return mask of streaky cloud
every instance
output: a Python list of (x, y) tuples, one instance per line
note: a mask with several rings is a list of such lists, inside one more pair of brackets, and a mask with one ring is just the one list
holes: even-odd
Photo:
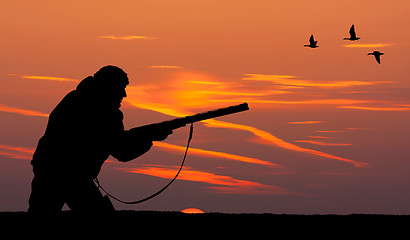
[(353, 144), (345, 143), (329, 143), (320, 141), (306, 140), (295, 140), (294, 142), (308, 143), (316, 145), (325, 146), (350, 146)]
[(410, 109), (410, 108), (406, 107), (377, 107), (359, 106), (337, 106), (337, 108), (351, 109), (360, 110), (377, 111), (409, 111)]
[[(344, 99), (324, 99), (302, 100), (260, 100), (248, 98), (245, 102), (251, 103), (272, 104), (293, 104), (297, 105), (302, 104), (325, 105), (334, 105), (353, 104), (368, 103), (373, 101), (364, 100)], [(209, 100), (212, 102), (226, 102), (239, 103), (243, 101), (240, 99), (226, 99), (222, 100)]]
[(304, 195), (299, 193), (291, 192), (283, 188), (277, 186), (265, 185), (261, 184), (260, 186), (249, 187), (227, 186), (223, 186), (207, 187), (207, 188), (212, 190), (217, 193), (226, 194), (240, 194), (259, 195), (282, 195), (299, 196)]
[(217, 95), (239, 96), (264, 96), (272, 94), (274, 94), (289, 93), (284, 91), (280, 91), (260, 92), (247, 92), (229, 91), (216, 91), (202, 90), (198, 90), (196, 91), (191, 91), (189, 92), (193, 94), (198, 93), (205, 94), (214, 96)]
[(259, 74), (243, 74), (247, 77), (242, 78), (242, 80), (263, 81), (268, 81), (272, 83), (272, 84), (289, 86), (308, 87), (332, 88), (336, 88), (356, 86), (373, 85), (379, 82), (359, 81), (324, 81), (302, 80), (295, 79), (294, 80), (295, 76), (287, 76)]
[(350, 130), (363, 130), (367, 128), (354, 128), (350, 127), (345, 129)]
[(346, 131), (332, 130), (319, 130), (315, 132), (322, 133), (342, 133)]
[(219, 85), (223, 83), (219, 82), (204, 81), (190, 80), (185, 82), (190, 83), (197, 84), (210, 85)]
[(324, 121), (301, 121), (299, 122), (287, 122), (287, 124), (291, 124), (296, 125), (300, 124), (304, 125), (309, 124), (313, 124), (324, 123)]
[(17, 152), (27, 154), (33, 154), (35, 150), (34, 148), (30, 148), (22, 147), (7, 145), (0, 145), (0, 148), (8, 150), (16, 151)]
[(106, 39), (121, 40), (129, 40), (146, 39), (158, 39), (154, 37), (142, 36), (135, 35), (127, 36), (119, 36), (107, 35), (105, 36), (98, 36), (98, 38)]
[(374, 44), (349, 44), (343, 45), (343, 47), (352, 48), (371, 48), (386, 47), (391, 46), (394, 44), (381, 43), (378, 43)]
[(262, 143), (271, 144), (290, 150), (309, 154), (326, 158), (331, 159), (337, 160), (345, 162), (350, 163), (357, 167), (367, 167), (368, 164), (341, 157), (311, 149), (303, 148), (291, 143), (289, 143), (267, 132), (250, 126), (244, 125), (225, 122), (220, 121), (212, 119), (203, 121), (210, 127), (218, 127), (235, 129), (248, 131), (265, 141)]
[(275, 81), (289, 79), (293, 79), (297, 77), (298, 76), (290, 75), (276, 75), (258, 74), (243, 74), (248, 77), (242, 78), (244, 80), (253, 80), (270, 81)]
[[(350, 159), (344, 158), (318, 151), (309, 149), (303, 148), (291, 143), (286, 142), (269, 133), (250, 126), (220, 121), (212, 119), (202, 121), (209, 127), (215, 127), (231, 129), (242, 130), (250, 132), (264, 141), (263, 143), (273, 144), (273, 145), (281, 147), (285, 149), (301, 152), (307, 153), (312, 155), (319, 156), (326, 158), (333, 159), (350, 163), (358, 167), (367, 167), (369, 164), (355, 161)], [(185, 114), (179, 111), (169, 108), (162, 106), (164, 105), (157, 106), (153, 104), (139, 104), (132, 101), (128, 102), (133, 106), (159, 112), (168, 115), (179, 117), (190, 114), (191, 113)]]
[(44, 117), (48, 117), (49, 116), (48, 114), (37, 111), (24, 109), (15, 107), (8, 106), (6, 105), (0, 104), (0, 111), (5, 112), (11, 113), (28, 116)]
[[(266, 161), (254, 158), (248, 157), (232, 154), (207, 150), (200, 149), (191, 147), (189, 150), (189, 153), (192, 154), (203, 156), (218, 158), (222, 158), (232, 160), (248, 163), (254, 164), (258, 164), (270, 167), (276, 167), (280, 165), (276, 164)], [(183, 152), (185, 151), (185, 147), (162, 142), (154, 142), (154, 146), (170, 150), (178, 151)]]
[(152, 65), (154, 66), (150, 66), (150, 68), (155, 69), (179, 69), (184, 68), (180, 66), (166, 65)]
[(28, 79), (43, 80), (55, 81), (64, 82), (79, 82), (79, 80), (67, 78), (60, 77), (48, 76), (44, 76), (26, 75), (21, 75), (20, 77), (24, 79)]
[(324, 136), (318, 136), (314, 135), (316, 136), (306, 136), (310, 138), (323, 139), (329, 139), (332, 137)]
[[(217, 187), (208, 187), (208, 188), (220, 193), (231, 194), (266, 194), (289, 195), (300, 195), (300, 194), (292, 192), (280, 187), (268, 185), (263, 184), (255, 182), (237, 179), (229, 176), (219, 175), (213, 173), (201, 171), (191, 170), (186, 168), (179, 174), (179, 179), (181, 180), (206, 183), (213, 185), (221, 185)], [(171, 179), (175, 176), (176, 168), (162, 167), (145, 167), (129, 169), (122, 169), (127, 172), (142, 174), (162, 178)]]
[(16, 159), (32, 160), (32, 155), (34, 152), (34, 148), (30, 148), (22, 147), (7, 145), (0, 145), (0, 149), (6, 150), (8, 152), (0, 151), (0, 155), (6, 156), (9, 157)]
[[(127, 101), (132, 106), (150, 110), (176, 117), (183, 117), (194, 113), (185, 110), (194, 108), (196, 109), (205, 107), (203, 105), (212, 106), (221, 106), (218, 104), (210, 104), (219, 102), (242, 103), (245, 99), (247, 103), (280, 104), (295, 104), (293, 105), (308, 104), (348, 105), (374, 102), (368, 101), (348, 99), (333, 99), (289, 100), (281, 100), (261, 99), (254, 96), (247, 96), (246, 98), (214, 99), (207, 94), (197, 94), (201, 91), (220, 91), (231, 90), (233, 84), (221, 84), (217, 89), (213, 89), (213, 84), (195, 84), (199, 86), (188, 85), (186, 81), (217, 82), (215, 78), (200, 74), (187, 72), (182, 72), (175, 78), (167, 82), (167, 87), (161, 95), (160, 93), (161, 98), (157, 97), (159, 95), (148, 91), (144, 95), (129, 94)], [(345, 162), (352, 164), (357, 167), (366, 167), (368, 164), (318, 151), (301, 147), (278, 138), (270, 133), (251, 126), (219, 121), (211, 119), (202, 122), (209, 127), (215, 127), (248, 131), (256, 136), (258, 140), (265, 144), (269, 144), (293, 151)], [(273, 75), (272, 79), (291, 80), (296, 76), (278, 75)], [(169, 96), (170, 101), (164, 102), (164, 96)], [(206, 89), (208, 85), (212, 89)], [(370, 84), (360, 82), (360, 84)], [(249, 87), (245, 90), (249, 92)], [(266, 93), (266, 88), (263, 92)]]
[(194, 113), (186, 112), (181, 112), (181, 111), (170, 108), (162, 104), (148, 103), (139, 103), (135, 101), (128, 99), (124, 99), (124, 101), (128, 103), (132, 106), (143, 109), (151, 110), (157, 112), (167, 115), (177, 117), (183, 117), (183, 116), (192, 114)]
[(33, 158), (30, 156), (24, 155), (13, 153), (8, 152), (4, 152), (0, 151), (0, 155), (3, 156), (9, 157), (15, 159), (31, 160)]

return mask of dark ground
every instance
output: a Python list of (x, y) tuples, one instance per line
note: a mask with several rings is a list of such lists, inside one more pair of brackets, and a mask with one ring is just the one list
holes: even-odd
[(399, 239), (407, 236), (410, 228), (410, 215), (382, 215), (362, 214), (340, 215), (309, 215), (275, 214), (227, 214), (221, 213), (187, 214), (176, 212), (139, 211), (117, 211), (113, 216), (75, 216), (69, 210), (58, 216), (42, 216), (38, 217), (30, 216), (25, 212), (0, 212), (1, 228), (2, 233), (9, 231), (24, 235), (34, 235), (47, 236), (51, 231), (65, 234), (60, 236), (82, 236), (91, 234), (95, 237), (118, 236), (132, 236), (136, 238), (169, 237), (187, 236), (191, 238), (211, 236), (225, 237), (250, 236), (254, 239), (275, 237), (281, 239), (292, 237), (303, 237), (310, 236), (325, 237), (329, 239), (349, 237), (355, 239), (361, 235), (367, 239), (372, 236), (385, 237), (389, 239)]

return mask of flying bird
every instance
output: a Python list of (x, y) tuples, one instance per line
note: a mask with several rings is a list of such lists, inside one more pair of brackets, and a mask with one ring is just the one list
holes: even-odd
[(374, 55), (375, 58), (378, 63), (380, 64), (380, 56), (384, 54), (385, 53), (382, 53), (378, 51), (374, 51), (371, 53), (366, 54), (369, 55)]
[(354, 25), (352, 25), (349, 31), (350, 37), (351, 38), (344, 38), (344, 40), (346, 40), (355, 41), (360, 39), (360, 37), (357, 37), (356, 34), (355, 30)]
[(319, 47), (317, 45), (317, 41), (314, 40), (313, 33), (310, 37), (309, 42), (311, 43), (308, 45), (304, 45), (304, 47), (308, 47), (313, 48)]

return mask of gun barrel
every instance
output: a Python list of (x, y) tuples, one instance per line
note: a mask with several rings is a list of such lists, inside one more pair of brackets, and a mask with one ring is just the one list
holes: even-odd
[(248, 104), (246, 102), (241, 104), (237, 105), (210, 111), (189, 116), (184, 117), (186, 124), (192, 123), (222, 116), (240, 112), (244, 111), (249, 110)]
[(161, 122), (148, 125), (142, 126), (143, 127), (165, 128), (173, 130), (184, 126), (188, 124), (205, 120), (231, 114), (249, 110), (248, 104), (245, 102), (241, 104), (219, 109), (187, 116)]

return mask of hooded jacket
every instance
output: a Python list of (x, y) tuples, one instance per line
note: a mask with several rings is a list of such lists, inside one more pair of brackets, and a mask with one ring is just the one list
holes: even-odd
[(121, 161), (129, 161), (147, 152), (152, 147), (152, 142), (146, 133), (138, 133), (138, 131), (129, 132), (124, 130), (123, 119), (123, 114), (121, 110), (106, 104), (98, 98), (98, 88), (95, 87), (95, 80), (91, 75), (80, 82), (76, 89), (67, 94), (54, 109), (50, 114), (46, 130), (44, 134), (39, 141), (31, 163), (33, 167), (34, 174), (38, 174), (68, 178), (85, 179), (94, 179), (100, 171), (103, 163), (111, 155)]

